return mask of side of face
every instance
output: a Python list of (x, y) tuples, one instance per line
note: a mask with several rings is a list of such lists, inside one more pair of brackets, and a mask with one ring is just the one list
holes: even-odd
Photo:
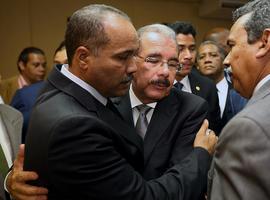
[(197, 60), (198, 68), (201, 73), (206, 76), (213, 77), (218, 77), (222, 76), (224, 68), (223, 61), (222, 57), (219, 51), (217, 46), (213, 44), (204, 44), (199, 47), (198, 52)]
[(27, 63), (19, 62), (19, 66), (21, 70), (21, 73), (24, 77), (29, 83), (34, 83), (43, 80), (45, 76), (46, 72), (46, 65), (47, 65), (45, 56), (41, 54), (31, 53), (28, 55), (28, 59)]
[(231, 76), (234, 88), (243, 96), (247, 98), (251, 97), (254, 89), (260, 79), (260, 75), (262, 71), (263, 66), (258, 63), (256, 56), (260, 48), (261, 43), (260, 40), (252, 44), (248, 44), (247, 33), (244, 28), (244, 24), (249, 16), (248, 14), (239, 18), (232, 27), (230, 33), (228, 40), (228, 44), (231, 49), (224, 61), (225, 65), (231, 66), (232, 70), (232, 76)]
[[(140, 41), (140, 49), (138, 55), (139, 56), (136, 60), (136, 64), (138, 68), (136, 73), (134, 75), (134, 79), (132, 85), (135, 95), (144, 103), (149, 103), (157, 101), (163, 98), (168, 95), (173, 84), (175, 78), (176, 68), (169, 67), (165, 62), (174, 60), (178, 62), (177, 45), (173, 39), (160, 33), (152, 32), (146, 32), (141, 36)], [(156, 63), (145, 62), (145, 58), (149, 58), (150, 57), (154, 58), (157, 60), (162, 60), (161, 65), (157, 65)]]
[(127, 93), (130, 85), (133, 73), (138, 69), (135, 64), (134, 55), (136, 54), (138, 47), (138, 40), (136, 31), (131, 22), (118, 15), (109, 14), (105, 18), (103, 23), (105, 31), (108, 36), (110, 41), (104, 46), (99, 49), (98, 55), (96, 55), (85, 47), (80, 47), (76, 50), (74, 58), (75, 62), (80, 66), (81, 72), (79, 73), (79, 77), (95, 88), (99, 92), (105, 97), (110, 97), (121, 96)]
[(55, 64), (66, 64), (68, 63), (67, 52), (66, 54), (66, 49), (62, 49), (62, 50), (56, 52), (54, 57), (53, 62)]
[(192, 34), (185, 35), (183, 34), (178, 34), (176, 37), (178, 45), (179, 53), (179, 60), (182, 65), (182, 68), (179, 74), (182, 77), (184, 77), (190, 73), (193, 66), (195, 62), (196, 54), (196, 46), (195, 39)]

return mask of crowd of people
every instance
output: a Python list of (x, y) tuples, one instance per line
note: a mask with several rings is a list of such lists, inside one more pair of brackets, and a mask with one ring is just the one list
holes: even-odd
[(201, 44), (196, 44), (196, 36), (197, 32), (191, 23), (180, 21), (171, 23), (146, 25), (136, 30), (127, 14), (111, 6), (96, 4), (89, 5), (75, 11), (69, 19), (66, 30), (65, 39), (56, 50), (54, 56), (54, 67), (46, 78), (46, 55), (39, 47), (29, 47), (23, 49), (18, 58), (17, 64), (19, 75), (0, 82), (0, 185), (0, 200), (14, 199), (19, 200), (68, 199), (72, 200), (101, 199), (150, 199), (195, 200), (256, 199), (265, 200), (270, 198), (270, 182), (267, 176), (267, 170), (270, 163), (269, 148), (270, 125), (268, 121), (270, 113), (267, 109), (270, 99), (270, 2), (266, 0), (253, 0), (233, 12), (233, 24), (230, 30), (220, 27), (207, 31)]

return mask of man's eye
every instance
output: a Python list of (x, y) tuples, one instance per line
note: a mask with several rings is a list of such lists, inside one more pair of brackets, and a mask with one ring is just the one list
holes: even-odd
[(145, 61), (151, 63), (155, 63), (153, 64), (160, 62), (160, 59), (152, 57), (147, 57), (145, 60)]
[(213, 57), (217, 57), (219, 55), (215, 53), (212, 54), (209, 54)]
[(129, 54), (122, 54), (124, 55), (120, 55), (117, 57), (121, 60), (125, 60), (129, 58)]
[(179, 62), (175, 61), (168, 61), (168, 66), (173, 68), (177, 68), (179, 66)]
[(203, 56), (199, 56), (199, 60), (201, 60), (206, 56), (201, 55)]

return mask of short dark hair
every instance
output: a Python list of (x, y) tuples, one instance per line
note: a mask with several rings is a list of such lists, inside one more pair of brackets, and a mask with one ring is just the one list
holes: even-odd
[(56, 55), (56, 53), (64, 49), (66, 49), (65, 42), (66, 41), (62, 41), (59, 45), (55, 51), (54, 55)]
[(104, 29), (103, 22), (104, 17), (108, 14), (113, 14), (122, 16), (130, 21), (129, 17), (123, 12), (113, 7), (105, 5), (94, 4), (82, 8), (78, 10), (71, 16), (66, 28), (65, 38), (66, 48), (68, 59), (70, 65), (76, 50), (80, 46), (84, 46), (93, 52), (94, 55), (98, 55), (98, 50), (109, 42), (109, 38)]
[(39, 48), (35, 47), (26, 47), (28, 48), (24, 48), (19, 55), (17, 62), (17, 66), (20, 73), (21, 71), (21, 70), (19, 66), (19, 62), (23, 62), (25, 65), (28, 61), (29, 59), (29, 54), (33, 53), (34, 54), (39, 54), (45, 56), (45, 55), (44, 51)]
[(167, 25), (175, 31), (176, 35), (178, 34), (182, 34), (186, 35), (190, 34), (195, 38), (197, 33), (196, 32), (195, 28), (193, 27), (191, 23), (187, 22), (176, 21), (176, 22), (169, 24)]
[(262, 36), (263, 32), (266, 28), (270, 28), (270, 1), (268, 0), (255, 0), (249, 2), (243, 6), (239, 8), (233, 12), (233, 20), (234, 22), (242, 16), (250, 13), (251, 14), (248, 20), (245, 22), (244, 27), (247, 33), (248, 37), (248, 43), (251, 44), (255, 42)]

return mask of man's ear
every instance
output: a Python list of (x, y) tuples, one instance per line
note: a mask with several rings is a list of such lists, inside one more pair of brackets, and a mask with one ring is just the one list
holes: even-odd
[(20, 70), (20, 71), (24, 71), (25, 67), (24, 63), (21, 61), (18, 62), (18, 66)]
[(86, 47), (82, 46), (81, 46), (77, 48), (74, 56), (81, 69), (87, 69), (87, 63), (89, 62), (90, 52)]
[(259, 42), (260, 42), (259, 47), (259, 49), (257, 53), (256, 54), (256, 58), (261, 58), (268, 54), (269, 52), (270, 54), (270, 29), (265, 29), (263, 32), (262, 36)]

